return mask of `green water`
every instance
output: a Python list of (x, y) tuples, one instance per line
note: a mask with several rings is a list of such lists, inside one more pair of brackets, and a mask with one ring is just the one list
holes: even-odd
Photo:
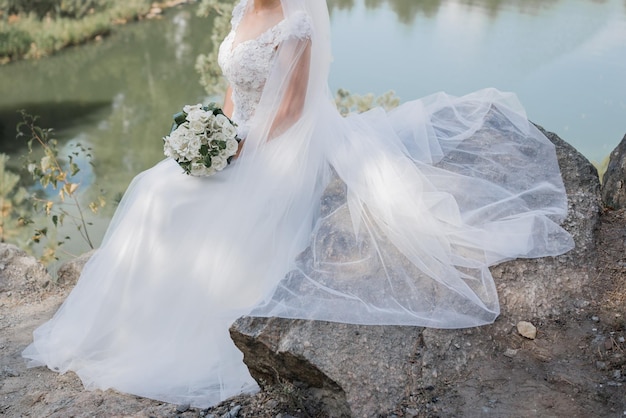
[[(333, 38), (334, 60), (330, 82), (332, 89), (342, 87), (356, 93), (395, 91), (403, 101), (444, 90), (454, 95), (492, 86), (517, 93), (532, 120), (555, 132), (575, 146), (591, 160), (602, 161), (626, 133), (626, 1), (622, 0), (329, 0)], [(19, 62), (0, 67), (0, 151), (16, 156), (24, 151), (24, 145), (13, 138), (20, 108), (41, 116), (41, 125), (55, 128), (57, 137), (67, 144), (78, 142), (93, 147), (95, 168), (84, 165), (84, 185), (95, 184), (106, 191), (110, 200), (122, 193), (134, 175), (162, 159), (161, 137), (169, 130), (171, 116), (185, 104), (208, 100), (198, 81), (194, 66), (196, 56), (211, 49), (212, 20), (195, 17), (195, 5), (167, 11), (162, 20), (144, 21), (117, 28), (113, 35), (99, 42), (69, 49), (57, 55), (38, 61)], [(111, 209), (97, 224), (96, 241), (100, 239), (110, 215)], [(87, 194), (97, 192), (93, 186)]]

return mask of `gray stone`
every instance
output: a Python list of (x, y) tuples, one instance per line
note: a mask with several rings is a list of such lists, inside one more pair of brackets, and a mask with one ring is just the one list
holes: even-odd
[(183, 413), (189, 410), (190, 409), (190, 405), (188, 404), (181, 404), (183, 405), (179, 405), (176, 407), (176, 411), (179, 413)]
[(504, 354), (507, 357), (512, 358), (516, 356), (518, 352), (518, 350), (516, 349), (507, 348)]
[(393, 326), (359, 326), (319, 321), (294, 320), (275, 318), (270, 319), (245, 317), (238, 320), (231, 328), (231, 338), (244, 354), (244, 359), (254, 378), (265, 385), (277, 383), (281, 380), (286, 380), (309, 389), (310, 394), (323, 402), (326, 407), (324, 417), (370, 416), (390, 410), (402, 395), (407, 382), (408, 371), (421, 337), (421, 328)]
[(87, 261), (89, 260), (96, 250), (92, 250), (66, 262), (60, 266), (57, 272), (57, 283), (64, 285), (73, 285), (77, 282), (83, 268)]
[[(589, 283), (595, 272), (595, 233), (601, 211), (600, 186), (596, 169), (577, 151), (554, 134), (543, 131), (555, 145), (569, 201), (569, 213), (563, 225), (574, 237), (576, 248), (569, 253), (558, 257), (507, 262), (491, 269), (498, 287), (502, 309), (501, 319), (493, 325), (472, 330), (442, 330), (395, 326), (362, 326), (312, 321), (266, 318), (241, 318), (231, 326), (231, 337), (244, 355), (244, 360), (255, 379), (264, 386), (287, 380), (308, 391), (308, 396), (317, 400), (326, 407), (325, 415), (332, 417), (389, 415), (409, 391), (424, 391), (443, 381), (453, 385), (472, 374), (471, 368), (488, 360), (485, 355), (492, 346), (494, 336), (510, 335), (512, 325), (520, 318), (544, 318), (574, 310), (585, 300), (594, 300), (588, 293)], [(340, 205), (345, 197), (341, 181), (334, 180), (322, 198), (321, 213), (327, 214)], [(342, 258), (341, 231), (345, 229), (339, 216), (336, 225), (331, 225), (325, 238), (333, 257)]]
[(240, 409), (241, 411), (241, 407), (240, 405), (236, 405), (226, 413), (221, 416), (221, 418), (235, 418), (238, 416)]
[(610, 155), (609, 162), (607, 169), (603, 177), (602, 196), (603, 203), (608, 207), (614, 209), (619, 209), (626, 208), (626, 134), (622, 140)]
[(575, 248), (567, 253), (557, 257), (548, 257), (536, 259), (519, 259), (500, 264), (491, 268), (500, 299), (502, 316), (514, 318), (533, 317), (542, 318), (574, 311), (581, 300), (594, 299), (594, 295), (589, 294), (589, 283), (596, 276), (597, 264), (595, 250), (596, 230), (599, 224), (601, 211), (600, 184), (596, 169), (583, 155), (556, 135), (539, 128), (556, 146), (558, 160), (568, 197), (568, 215), (562, 225), (574, 238)]
[(0, 243), (0, 262), (4, 267), (0, 271), (0, 292), (23, 293), (37, 293), (50, 284), (51, 278), (46, 269), (38, 262), (36, 258), (28, 254), (16, 246), (11, 244)]

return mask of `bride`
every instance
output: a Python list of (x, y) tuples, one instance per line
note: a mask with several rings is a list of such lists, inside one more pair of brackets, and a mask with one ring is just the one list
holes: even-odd
[[(238, 123), (239, 136), (245, 138), (240, 154), (229, 168), (210, 177), (188, 177), (171, 158), (138, 175), (128, 188), (100, 248), (85, 267), (75, 288), (53, 318), (34, 332), (34, 342), (22, 352), (32, 366), (45, 365), (58, 372), (74, 371), (88, 389), (108, 388), (169, 402), (207, 407), (232, 396), (258, 390), (229, 336), (228, 327), (241, 315), (274, 316), (364, 324), (397, 324), (446, 328), (472, 327), (493, 322), (499, 313), (498, 297), (488, 267), (507, 259), (558, 255), (571, 249), (574, 241), (558, 224), (566, 216), (567, 202), (553, 146), (527, 119), (515, 96), (489, 89), (458, 98), (441, 93), (404, 104), (388, 114), (380, 109), (342, 119), (335, 108), (326, 82), (331, 60), (328, 9), (321, 0), (241, 0), (233, 10), (232, 29), (219, 48), (219, 63), (229, 84), (223, 110)], [(320, 197), (334, 174), (345, 184), (346, 199), (320, 215)], [(341, 244), (338, 252), (324, 247), (329, 240)], [(332, 222), (342, 230), (328, 230)]]

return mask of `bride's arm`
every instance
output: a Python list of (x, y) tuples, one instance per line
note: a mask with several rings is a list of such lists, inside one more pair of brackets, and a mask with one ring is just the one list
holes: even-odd
[(225, 95), (222, 110), (226, 116), (230, 119), (232, 119), (232, 115), (234, 108), (233, 109), (232, 94), (232, 89), (229, 84), (228, 86)]
[(294, 124), (301, 116), (305, 101), (308, 85), (311, 54), (311, 40), (306, 40), (301, 53), (296, 63), (290, 79), (288, 83), (280, 105), (275, 115), (274, 120), (270, 129), (269, 138), (271, 139), (279, 136)]
[[(222, 110), (226, 116), (230, 119), (232, 119), (232, 115), (234, 110), (234, 105), (232, 99), (232, 89), (230, 85), (228, 85), (224, 98)], [(243, 137), (238, 144), (238, 149), (234, 157), (235, 159), (239, 157), (244, 143)]]

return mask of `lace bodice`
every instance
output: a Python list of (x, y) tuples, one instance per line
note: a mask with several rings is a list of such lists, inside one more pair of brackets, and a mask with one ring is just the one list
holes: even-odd
[(219, 47), (218, 62), (232, 89), (232, 98), (234, 106), (233, 119), (238, 125), (240, 137), (246, 137), (249, 129), (249, 124), (259, 101), (279, 44), (292, 36), (301, 39), (311, 39), (312, 25), (309, 17), (302, 12), (282, 21), (268, 29), (255, 38), (241, 42), (233, 46), (236, 30), (243, 17), (248, 0), (241, 0), (235, 7), (231, 21), (232, 29)]

